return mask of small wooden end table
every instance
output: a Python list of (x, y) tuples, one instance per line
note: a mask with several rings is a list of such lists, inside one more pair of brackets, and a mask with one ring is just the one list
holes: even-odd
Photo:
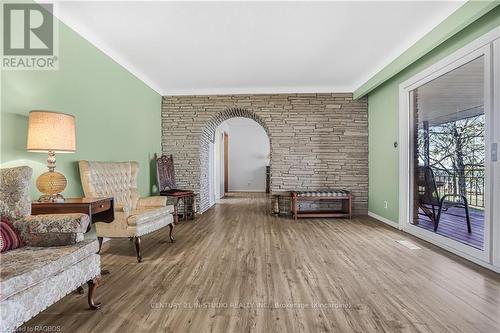
[[(113, 198), (66, 198), (64, 202), (60, 203), (48, 202), (41, 202), (33, 201), (31, 207), (32, 210), (31, 215), (50, 214), (58, 214), (79, 213), (88, 214), (91, 223), (99, 222), (110, 223), (114, 221), (114, 203)], [(91, 229), (90, 223), (87, 232)]]

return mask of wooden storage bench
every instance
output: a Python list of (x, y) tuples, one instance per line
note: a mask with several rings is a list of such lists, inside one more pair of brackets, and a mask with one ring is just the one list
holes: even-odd
[[(351, 218), (352, 212), (352, 205), (351, 207), (352, 198), (351, 193), (346, 190), (329, 190), (325, 191), (291, 191), (291, 198), (292, 212), (294, 219), (301, 217), (344, 217)], [(324, 201), (337, 201), (340, 200), (342, 204), (341, 210), (299, 210), (299, 203), (306, 201), (312, 202), (315, 201), (319, 202)]]

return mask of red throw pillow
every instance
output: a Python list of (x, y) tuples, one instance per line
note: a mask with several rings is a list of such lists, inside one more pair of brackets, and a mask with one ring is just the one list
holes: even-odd
[(2, 253), (6, 251), (12, 250), (18, 248), (22, 246), (22, 242), (20, 238), (15, 229), (6, 216), (2, 216), (0, 222), (0, 245)]

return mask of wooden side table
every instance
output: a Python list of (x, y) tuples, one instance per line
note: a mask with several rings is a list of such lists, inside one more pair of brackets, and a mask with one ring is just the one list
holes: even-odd
[(190, 191), (181, 190), (177, 190), (173, 190), (161, 191), (160, 194), (162, 196), (166, 196), (173, 199), (174, 211), (174, 220), (175, 224), (179, 224), (179, 212), (178, 208), (180, 199), (182, 200), (184, 205), (183, 210), (183, 220), (187, 221), (189, 217), (194, 220), (195, 218), (195, 196), (194, 192)]
[[(114, 203), (113, 198), (67, 198), (64, 202), (60, 203), (44, 202), (39, 202), (33, 201), (31, 207), (32, 210), (31, 215), (48, 214), (58, 214), (79, 213), (88, 214), (91, 223), (99, 222), (110, 223), (114, 221)], [(90, 223), (87, 232), (88, 232), (91, 228)]]

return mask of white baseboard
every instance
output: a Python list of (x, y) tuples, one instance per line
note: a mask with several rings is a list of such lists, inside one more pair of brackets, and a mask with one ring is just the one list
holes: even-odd
[(400, 229), (399, 224), (400, 223), (394, 222), (386, 218), (369, 211), (367, 215), (382, 222), (394, 228), (399, 229)]

